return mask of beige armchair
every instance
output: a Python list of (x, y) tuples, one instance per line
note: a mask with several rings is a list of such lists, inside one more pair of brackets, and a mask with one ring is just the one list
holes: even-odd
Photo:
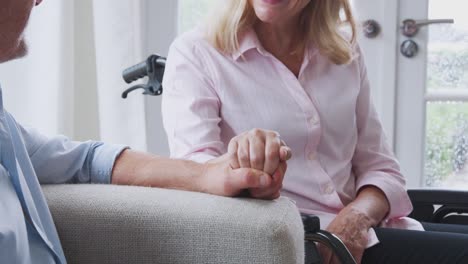
[(234, 264), (245, 263), (273, 264), (304, 263), (304, 233), (300, 215), (294, 203), (286, 198), (270, 201), (235, 198), (227, 198), (198, 193), (153, 188), (131, 187), (104, 185), (59, 185), (43, 187), (49, 205), (67, 258), (69, 263), (101, 264), (106, 263), (218, 263)]

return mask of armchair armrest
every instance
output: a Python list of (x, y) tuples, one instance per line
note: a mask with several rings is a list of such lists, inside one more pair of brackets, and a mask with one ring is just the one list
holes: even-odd
[(103, 185), (59, 185), (42, 187), (54, 219), (67, 259), (69, 263), (233, 263), (304, 263), (304, 233), (300, 215), (295, 205), (287, 197), (272, 201), (266, 201), (236, 198), (227, 198), (198, 193), (151, 188)]

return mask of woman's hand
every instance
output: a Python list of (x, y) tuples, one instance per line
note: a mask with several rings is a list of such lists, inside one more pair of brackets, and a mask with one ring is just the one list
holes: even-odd
[[(355, 200), (344, 208), (330, 224), (326, 230), (338, 236), (345, 244), (355, 259), (357, 263), (361, 263), (365, 248), (366, 250), (368, 233), (369, 229), (378, 225), (388, 213), (390, 209), (389, 203), (385, 195), (381, 190), (374, 186), (369, 185), (361, 188)], [(321, 246), (319, 250), (322, 256), (324, 263), (339, 263), (337, 257), (332, 255), (331, 251)]]
[[(372, 221), (366, 214), (358, 209), (354, 208), (352, 204), (350, 204), (341, 211), (328, 227), (327, 230), (340, 238), (353, 256), (357, 263), (361, 263), (362, 257), (368, 241), (367, 240), (368, 231), (372, 226)], [(331, 251), (320, 244), (319, 249), (324, 263), (340, 263), (337, 257), (333, 255)]]
[(264, 172), (271, 176), (271, 182), (263, 187), (257, 188), (249, 188), (251, 196), (255, 198), (274, 199), (279, 197), (282, 186), (283, 179), (286, 172), (287, 166), (286, 161), (291, 158), (291, 150), (280, 138), (279, 134), (273, 131), (258, 129), (254, 129), (234, 137), (230, 142), (228, 148), (228, 154), (230, 157), (230, 164), (232, 169), (249, 168)]

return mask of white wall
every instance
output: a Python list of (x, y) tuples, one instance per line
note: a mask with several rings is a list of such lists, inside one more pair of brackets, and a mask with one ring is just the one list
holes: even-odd
[[(75, 71), (74, 108), (74, 126), (73, 139), (80, 140), (99, 139), (99, 118), (98, 113), (97, 84), (94, 37), (93, 23), (92, 0), (80, 0), (74, 2), (76, 20), (74, 24), (75, 40), (74, 56), (75, 55)], [(116, 91), (116, 95), (120, 91)]]
[[(60, 100), (59, 95), (73, 89), (56, 90), (60, 87), (70, 87), (74, 85), (72, 75), (73, 68), (68, 68), (63, 72), (61, 68), (73, 64), (73, 53), (74, 43), (67, 24), (73, 19), (72, 1), (51, 0), (34, 9), (26, 35), (26, 39), (29, 44), (29, 55), (25, 58), (0, 65), (0, 79), (3, 89), (5, 107), (15, 116), (17, 120), (26, 125), (35, 127), (44, 133), (50, 135), (61, 133), (73, 136), (73, 120), (67, 117), (72, 110), (74, 103), (71, 95), (65, 100)], [(64, 104), (68, 106), (64, 111), (60, 110)]]
[[(152, 54), (157, 53), (164, 56), (167, 56), (169, 47), (173, 40), (177, 35), (177, 12), (178, 8), (177, 1), (157, 0), (146, 0), (147, 9), (146, 20), (148, 25), (147, 30), (148, 29), (146, 42), (148, 45), (146, 49), (148, 54)], [(161, 113), (161, 97), (154, 97), (148, 96), (145, 101), (146, 105), (147, 130), (147, 135), (148, 151), (161, 155), (169, 155), (169, 151), (167, 141), (167, 137), (163, 128)]]

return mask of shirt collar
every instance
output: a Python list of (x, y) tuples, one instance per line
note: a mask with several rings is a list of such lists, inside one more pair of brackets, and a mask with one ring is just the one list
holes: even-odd
[[(253, 28), (250, 28), (242, 34), (239, 39), (239, 49), (232, 54), (233, 60), (237, 60), (243, 55), (250, 50), (255, 49), (261, 54), (265, 56), (269, 54), (263, 47), (259, 40), (257, 35)], [(305, 53), (305, 58), (310, 60), (318, 53), (318, 49), (311, 42), (307, 47)]]
[(239, 49), (232, 54), (234, 60), (236, 60), (243, 55), (248, 51), (253, 49), (257, 49), (262, 55), (266, 55), (266, 51), (261, 44), (253, 28), (250, 28), (242, 34), (240, 35), (239, 40)]

